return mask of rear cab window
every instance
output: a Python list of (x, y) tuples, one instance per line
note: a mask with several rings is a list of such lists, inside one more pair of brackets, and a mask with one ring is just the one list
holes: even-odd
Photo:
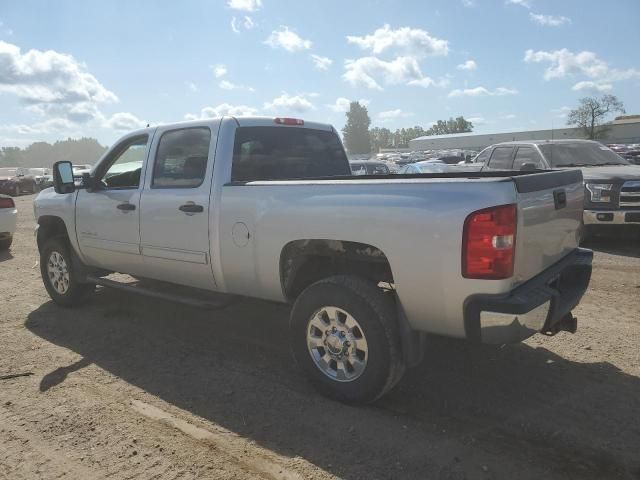
[(162, 134), (157, 151), (152, 181), (152, 188), (195, 188), (201, 185), (204, 180), (206, 170), (211, 137), (211, 130), (206, 127), (195, 127), (168, 131)]
[(299, 179), (338, 176), (350, 176), (351, 172), (347, 158), (339, 138), (335, 132), (306, 128), (270, 126), (259, 126), (255, 127), (237, 127), (235, 136), (231, 178), (232, 182), (243, 182), (265, 180)]

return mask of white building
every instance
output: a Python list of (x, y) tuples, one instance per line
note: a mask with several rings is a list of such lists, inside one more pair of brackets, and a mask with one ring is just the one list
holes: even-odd
[[(409, 141), (409, 151), (451, 149), (480, 150), (487, 146), (498, 143), (510, 141), (563, 139), (577, 138), (581, 139), (585, 137), (581, 129), (577, 128), (560, 128), (562, 129), (525, 131), (515, 132), (484, 134), (469, 133), (429, 136), (423, 136)], [(611, 127), (605, 136), (599, 140), (605, 143), (640, 143), (640, 116), (632, 116), (620, 117), (609, 123)]]

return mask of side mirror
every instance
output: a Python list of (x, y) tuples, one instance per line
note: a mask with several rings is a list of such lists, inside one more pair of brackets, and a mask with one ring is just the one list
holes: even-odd
[(530, 171), (537, 170), (537, 165), (534, 163), (525, 163), (521, 165), (520, 170), (523, 171)]
[(72, 165), (70, 161), (59, 161), (54, 164), (53, 169), (53, 180), (55, 192), (61, 194), (65, 194), (74, 192), (75, 188)]

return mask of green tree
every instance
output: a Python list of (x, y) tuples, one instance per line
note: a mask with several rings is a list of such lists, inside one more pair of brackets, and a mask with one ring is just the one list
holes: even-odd
[(51, 167), (56, 161), (63, 160), (68, 160), (75, 164), (94, 164), (106, 150), (106, 147), (100, 145), (96, 139), (90, 138), (70, 139), (56, 142), (52, 145), (46, 142), (36, 142), (23, 149), (16, 147), (2, 147), (0, 151), (0, 166), (45, 167)]
[(374, 152), (378, 152), (382, 148), (389, 148), (392, 143), (392, 132), (386, 128), (375, 127), (370, 130), (371, 146), (371, 150)]
[(369, 127), (371, 123), (367, 108), (356, 101), (350, 102), (350, 109), (346, 113), (347, 121), (342, 131), (345, 147), (350, 154), (369, 154), (371, 151), (371, 140), (369, 131)]
[(462, 115), (454, 119), (452, 117), (448, 120), (438, 120), (432, 127), (427, 130), (426, 135), (437, 135), (461, 133), (472, 132), (473, 130), (473, 126), (472, 122), (466, 121)]
[(579, 100), (579, 106), (569, 112), (567, 119), (567, 125), (574, 125), (583, 130), (585, 137), (592, 139), (600, 138), (606, 134), (610, 127), (604, 123), (608, 116), (616, 112), (625, 113), (624, 107), (621, 101), (614, 95), (608, 94), (599, 98), (591, 97), (585, 97)]

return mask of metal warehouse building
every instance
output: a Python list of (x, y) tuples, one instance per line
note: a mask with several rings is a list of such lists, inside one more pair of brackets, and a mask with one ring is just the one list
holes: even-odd
[[(409, 142), (410, 151), (423, 150), (454, 149), (480, 150), (487, 146), (497, 143), (510, 141), (585, 138), (580, 128), (563, 128), (561, 129), (525, 131), (515, 132), (484, 134), (467, 133), (418, 137)], [(610, 123), (611, 128), (604, 137), (599, 140), (605, 143), (640, 143), (640, 115), (618, 118)]]

